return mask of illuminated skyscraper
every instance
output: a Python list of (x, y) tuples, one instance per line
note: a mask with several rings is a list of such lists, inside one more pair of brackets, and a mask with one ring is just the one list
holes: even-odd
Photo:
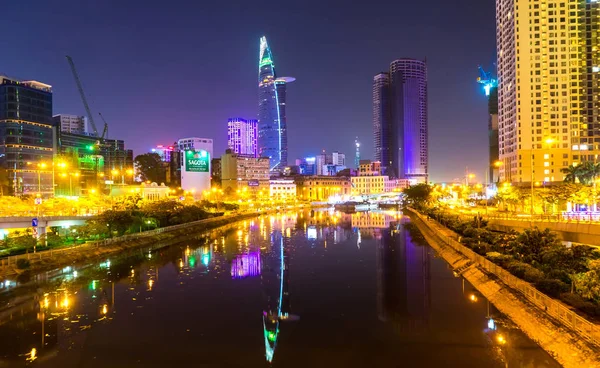
[(260, 42), (259, 69), (258, 83), (259, 91), (258, 154), (262, 157), (270, 157), (270, 171), (280, 171), (287, 166), (287, 157), (288, 153), (287, 140), (286, 99), (286, 90), (287, 84), (296, 80), (290, 77), (284, 77), (278, 78), (276, 74), (273, 58), (270, 48), (267, 43), (266, 37), (261, 37)]
[(572, 164), (595, 160), (600, 151), (600, 128), (598, 91), (600, 87), (600, 40), (598, 36), (600, 20), (600, 2), (596, 0), (554, 0), (546, 1), (522, 0), (496, 0), (496, 31), (498, 62), (498, 91), (499, 157), (503, 164), (500, 168), (500, 180), (514, 182), (543, 182), (562, 181), (564, 177), (562, 170)]
[(257, 139), (258, 135), (258, 120), (247, 120), (240, 118), (230, 118), (228, 121), (228, 147), (235, 153), (242, 155), (246, 155), (254, 157), (257, 157), (258, 153)]
[(414, 179), (420, 182), (425, 182), (428, 178), (428, 129), (427, 106), (427, 67), (425, 61), (405, 58), (393, 61), (390, 66), (390, 72), (379, 73), (374, 77), (373, 88), (373, 121), (375, 156), (376, 161), (381, 161), (384, 174), (393, 177), (407, 179)]

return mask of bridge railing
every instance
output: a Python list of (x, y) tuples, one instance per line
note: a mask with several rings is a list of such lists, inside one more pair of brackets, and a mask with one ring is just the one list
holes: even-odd
[(590, 321), (579, 315), (566, 305), (546, 295), (538, 290), (531, 284), (522, 280), (480, 255), (453, 239), (453, 233), (433, 220), (426, 217), (416, 211), (410, 210), (426, 225), (429, 230), (431, 235), (460, 253), (486, 271), (496, 276), (509, 287), (522, 293), (529, 301), (568, 328), (595, 345), (600, 346), (600, 326)]

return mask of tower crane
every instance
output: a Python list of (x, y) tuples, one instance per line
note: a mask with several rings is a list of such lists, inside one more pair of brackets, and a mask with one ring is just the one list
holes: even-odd
[(81, 81), (72, 58), (67, 55), (66, 57), (70, 66), (73, 76), (77, 85), (78, 90), (83, 103), (90, 122), (91, 126), (93, 130), (93, 135), (98, 137), (98, 132), (88, 103), (83, 89)]
[(104, 124), (104, 126), (102, 134), (100, 138), (101, 142), (102, 141), (106, 138), (107, 138), (108, 125), (106, 121), (101, 113), (99, 113), (99, 115), (101, 118)]
[(489, 96), (492, 88), (494, 88), (498, 86), (498, 81), (494, 74), (496, 74), (494, 72), (490, 71), (491, 72), (487, 72), (480, 66), (478, 66), (480, 77), (477, 78), (477, 83), (482, 84), (485, 92), (486, 96)]

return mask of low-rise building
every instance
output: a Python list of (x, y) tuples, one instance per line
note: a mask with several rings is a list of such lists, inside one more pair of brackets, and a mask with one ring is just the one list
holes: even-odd
[(352, 186), (352, 195), (365, 195), (378, 194), (387, 192), (391, 192), (395, 186), (395, 183), (386, 176), (359, 176), (351, 178)]
[(221, 156), (221, 188), (227, 194), (231, 194), (239, 191), (244, 191), (255, 197), (261, 190), (266, 194), (270, 191), (269, 172), (269, 158), (265, 157), (255, 157), (237, 154), (228, 149), (225, 154)]
[(292, 200), (296, 199), (297, 192), (297, 188), (294, 180), (286, 179), (276, 179), (274, 180), (270, 180), (270, 197), (277, 200)]
[(335, 196), (335, 197), (348, 198), (351, 194), (351, 183), (350, 178), (346, 177), (318, 176), (297, 176), (295, 180), (297, 192), (297, 198), (302, 200), (313, 201), (325, 201)]
[(166, 186), (162, 183), (159, 185), (153, 182), (154, 183), (143, 183), (139, 185), (115, 185), (111, 187), (110, 195), (114, 197), (129, 197), (139, 195), (143, 200), (150, 201), (156, 201), (166, 199), (168, 198), (170, 188)]

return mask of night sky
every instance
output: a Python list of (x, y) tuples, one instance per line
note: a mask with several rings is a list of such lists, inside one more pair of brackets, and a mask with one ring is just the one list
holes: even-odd
[(259, 36), (266, 35), (273, 52), (278, 76), (292, 76), (298, 79), (288, 86), (288, 131), (290, 165), (296, 157), (313, 155), (323, 149), (346, 152), (348, 164), (353, 164), (355, 136), (362, 142), (362, 158), (372, 158), (372, 76), (388, 69), (390, 61), (402, 57), (427, 58), (429, 70), (429, 110), (430, 174), (433, 181), (450, 180), (464, 175), (466, 165), (482, 181), (487, 159), (487, 101), (476, 81), (478, 63), (489, 67), (495, 59), (494, 0), (364, 1), (181, 1), (147, 0), (141, 1), (22, 0), (4, 2), (2, 10), (0, 74), (23, 79), (34, 79), (53, 85), (54, 113), (85, 114), (65, 56), (70, 54), (76, 63), (95, 117), (100, 111), (109, 123), (109, 137), (123, 139), (136, 155), (147, 151), (157, 144), (170, 144), (179, 138), (192, 136), (214, 138), (216, 156), (226, 149), (226, 122), (228, 117), (256, 118)]

